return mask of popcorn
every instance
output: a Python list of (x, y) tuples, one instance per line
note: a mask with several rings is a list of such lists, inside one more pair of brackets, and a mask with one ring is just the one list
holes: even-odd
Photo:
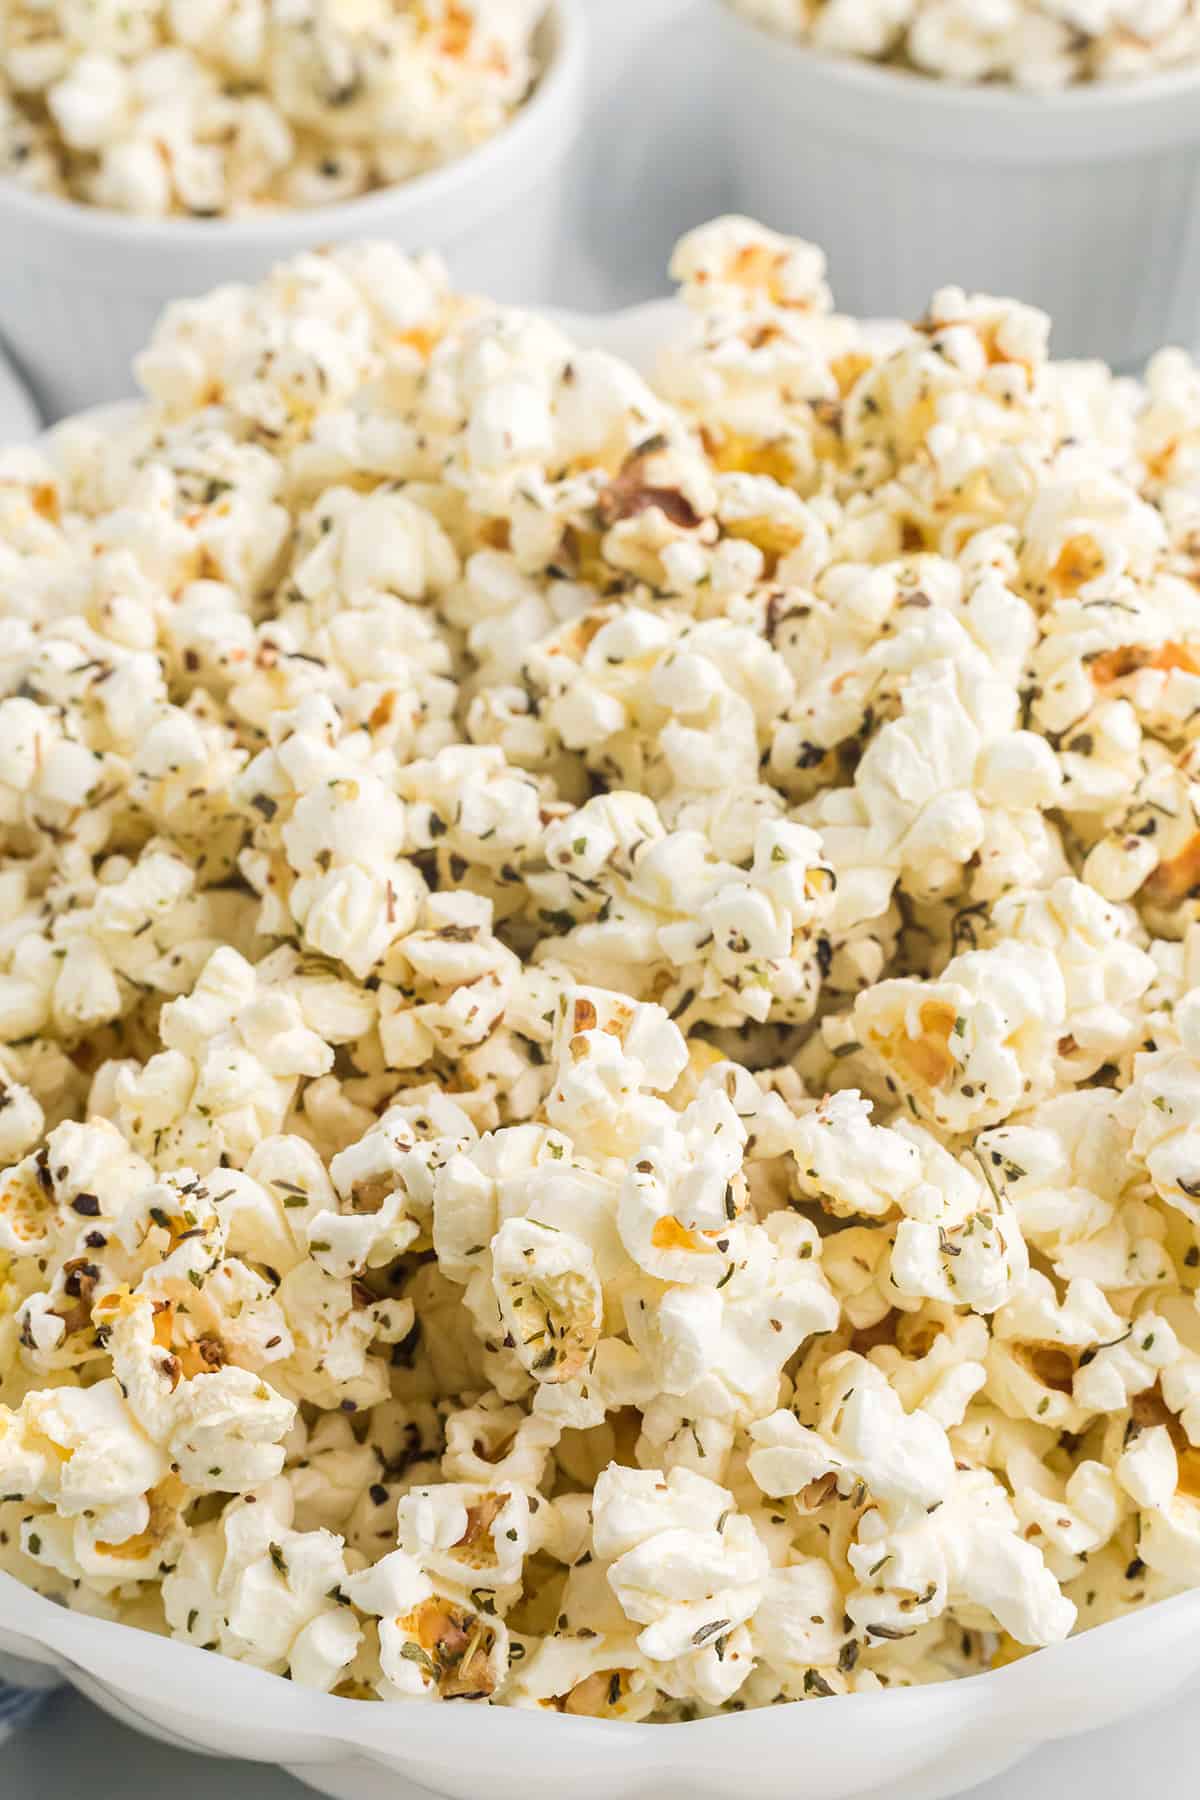
[(506, 1686), (507, 1703), (520, 1707), (552, 1709), (569, 1715), (641, 1721), (653, 1708), (656, 1689), (631, 1636), (623, 1643), (607, 1632), (593, 1640), (544, 1638), (532, 1656), (524, 1660)]
[(539, 1380), (551, 1382), (573, 1380), (587, 1367), (598, 1342), (603, 1320), (603, 1297), (590, 1247), (575, 1237), (525, 1218), (506, 1220), (492, 1242), (493, 1282), (502, 1323), (524, 1367)]
[(356, 1653), (362, 1633), (352, 1613), (343, 1609), (335, 1597), (348, 1577), (342, 1541), (328, 1531), (298, 1532), (291, 1528), (292, 1513), (287, 1483), (276, 1482), (233, 1503), (218, 1520), (199, 1528), (188, 1540), (173, 1571), (163, 1581), (164, 1607), (173, 1638), (218, 1649), (260, 1668), (291, 1674), (292, 1679), (325, 1692), (335, 1687)]
[[(0, 454), (0, 1370), (0, 1535), (4, 1568), (71, 1606), (153, 1629), (346, 1699), (462, 1701), (652, 1722), (964, 1676), (1200, 1582), (1200, 1219), (1193, 1111), (1200, 1051), (1195, 599), (1200, 379), (1176, 352), (1137, 384), (1048, 359), (1045, 317), (1008, 301), (942, 289), (919, 324), (884, 334), (833, 313), (820, 253), (736, 218), (693, 232), (677, 252), (689, 327), (652, 382), (537, 319), (455, 295), (440, 264), (373, 244), (302, 255), (261, 282), (172, 307), (140, 365), (147, 404), (112, 432), (70, 424), (46, 451)], [(45, 171), (59, 129), (97, 137), (77, 173), (117, 185), (152, 179), (111, 137), (151, 62), (159, 107), (181, 73), (144, 14), (99, 12), (106, 64), (10, 44), (43, 111), (29, 161)], [(222, 170), (246, 156), (272, 192), (320, 197), (309, 60), (285, 58), (274, 18), (244, 59), (268, 56), (307, 122), (289, 145), (259, 109), (217, 145), (167, 133), (154, 182), (220, 204)], [(830, 41), (888, 55), (926, 17), (836, 4), (813, 16)], [(395, 141), (376, 121), (370, 158), (356, 139), (377, 71), (345, 103), (339, 181), (365, 181)], [(488, 8), (452, 28), (466, 64)]]
[(112, 1378), (89, 1389), (62, 1388), (28, 1395), (15, 1414), (7, 1409), (1, 1415), (5, 1492), (53, 1503), (67, 1518), (143, 1496), (169, 1473), (166, 1453), (146, 1437), (122, 1396), (118, 1382)]
[(911, 1097), (914, 1110), (949, 1132), (960, 1133), (1002, 1120), (1019, 1107), (1052, 1093), (1055, 1083), (1054, 1055), (1060, 1038), (1065, 1036), (1066, 997), (1062, 971), (1050, 951), (1008, 939), (989, 950), (969, 951), (951, 960), (936, 983), (904, 979), (883, 982), (857, 998), (853, 1021), (870, 1058), (886, 1071), (894, 1089)]
[(440, 0), (422, 14), (335, 19), (309, 4), (278, 5), (255, 14), (228, 4), (214, 9), (174, 7), (160, 17), (143, 7), (130, 28), (108, 7), (86, 17), (65, 5), (48, 20), (24, 10), (11, 20), (4, 69), (4, 163), (10, 176), (42, 191), (140, 215), (238, 216), (265, 208), (326, 206), (454, 161), (506, 126), (521, 105), (537, 73), (535, 35), (540, 13), (528, 0), (488, 0), (464, 10)]
[(272, 988), (270, 974), (280, 977), (295, 964), (289, 951), (275, 953), (277, 960), (253, 967), (229, 947), (216, 950), (190, 993), (163, 1009), (160, 1030), (164, 1047), (143, 1066), (124, 1066), (114, 1071), (113, 1098), (116, 1115), (133, 1140), (176, 1162), (186, 1160), (203, 1174), (223, 1160), (246, 1160), (261, 1138), (282, 1126), (299, 1078), (324, 1074), (334, 1059), (328, 1043), (305, 1023), (303, 1006), (281, 978)]
[(666, 1477), (656, 1470), (625, 1470), (614, 1464), (597, 1481), (594, 1502), (593, 1543), (595, 1554), (609, 1562), (607, 1580), (627, 1617), (643, 1627), (636, 1640), (645, 1657), (659, 1661), (683, 1657), (707, 1645), (719, 1661), (726, 1646), (718, 1641), (752, 1617), (761, 1597), (768, 1559), (748, 1520), (734, 1511), (732, 1495), (713, 1483), (679, 1468)]
[(473, 1143), (476, 1135), (467, 1116), (445, 1096), (434, 1095), (427, 1106), (396, 1104), (361, 1139), (332, 1158), (329, 1170), (338, 1204), (305, 1220), (310, 1250), (326, 1273), (350, 1275), (386, 1266), (429, 1232), (437, 1173), (452, 1156)]
[(849, 1549), (848, 1559), (862, 1586), (845, 1601), (848, 1615), (870, 1638), (890, 1635), (937, 1616), (947, 1603), (965, 1611), (976, 1608), (1022, 1643), (1041, 1645), (1058, 1642), (1068, 1635), (1077, 1617), (1072, 1603), (1063, 1596), (1039, 1549), (1020, 1534), (1017, 1518), (1001, 1485), (984, 1470), (957, 1472), (941, 1507), (890, 1531), (883, 1510), (868, 1511), (858, 1523), (858, 1542)]
[(1133, 1129), (1132, 1152), (1146, 1171), (1160, 1199), (1200, 1224), (1200, 1207), (1195, 1190), (1200, 1186), (1200, 1135), (1192, 1121), (1196, 1058), (1200, 1053), (1200, 993), (1192, 989), (1179, 1003), (1175, 1012), (1181, 1047), (1153, 1051), (1135, 1058), (1134, 1079), (1120, 1102), (1119, 1114)]
[(1086, 884), (1065, 876), (1042, 894), (1026, 896), (1018, 890), (1007, 895), (993, 907), (991, 930), (997, 940), (1041, 944), (1054, 952), (1066, 989), (1066, 1051), (1060, 1043), (1059, 1054), (1067, 1057), (1074, 1079), (1084, 1078), (1106, 1061), (1117, 1062), (1136, 1040), (1136, 1007), (1154, 976), (1152, 959), (1132, 941), (1132, 923), (1101, 902)]
[(431, 1575), (450, 1587), (477, 1596), (482, 1590), (497, 1596), (519, 1584), (524, 1558), (530, 1547), (529, 1503), (525, 1494), (516, 1488), (474, 1488), (465, 1484), (446, 1483), (434, 1489), (417, 1489), (400, 1501), (398, 1520), (399, 1545)]
[(1110, 1090), (1099, 1088), (1065, 1093), (1024, 1114), (1021, 1122), (982, 1134), (976, 1145), (994, 1180), (1011, 1199), (1027, 1242), (1048, 1257), (1060, 1278), (1087, 1277), (1103, 1288), (1142, 1288), (1175, 1282), (1176, 1274), (1165, 1245), (1166, 1229), (1163, 1218), (1139, 1198), (1136, 1172), (1129, 1160), (1129, 1137), (1119, 1120), (1120, 1099)]
[(653, 807), (639, 797), (615, 794), (591, 802), (546, 832), (546, 851), (554, 875), (530, 878), (530, 887), (548, 917), (584, 916), (567, 937), (549, 942), (545, 952), (580, 972), (602, 967), (610, 983), (632, 993), (654, 991), (686, 1026), (702, 1018), (728, 1026), (772, 1016), (804, 1021), (816, 1007), (823, 939), (818, 931), (835, 884), (814, 832), (779, 820), (762, 820), (754, 833), (753, 859), (748, 872), (714, 861), (700, 832), (664, 832)]
[(536, 1415), (526, 1414), (519, 1406), (506, 1404), (495, 1393), (483, 1395), (475, 1405), (452, 1412), (445, 1421), (446, 1446), (441, 1469), (449, 1480), (482, 1482), (486, 1479), (508, 1481), (529, 1491), (541, 1486), (548, 1453), (556, 1445), (557, 1430)]
[(1166, 0), (1148, 7), (1137, 0), (1103, 0), (1081, 7), (1076, 0), (1018, 0), (991, 8), (977, 0), (820, 0), (815, 6), (808, 0), (729, 0), (739, 12), (774, 32), (796, 37), (828, 52), (913, 67), (927, 75), (956, 82), (1006, 81), (1034, 91), (1057, 91), (1074, 84), (1120, 80), (1193, 61), (1200, 47), (1200, 20), (1190, 0)]
[(249, 1370), (231, 1365), (212, 1367), (201, 1353), (190, 1359), (198, 1373), (184, 1374), (185, 1361), (160, 1341), (161, 1321), (172, 1322), (171, 1307), (162, 1308), (148, 1296), (132, 1296), (117, 1290), (99, 1297), (93, 1314), (110, 1347), (114, 1372), (130, 1411), (146, 1435), (163, 1444), (173, 1470), (193, 1492), (241, 1492), (274, 1478), (284, 1465), (280, 1441), (293, 1424), (295, 1407)]
[(347, 1591), (363, 1612), (378, 1615), (381, 1679), (376, 1685), (381, 1699), (488, 1699), (499, 1689), (508, 1671), (509, 1637), (502, 1620), (437, 1591), (410, 1557), (399, 1549), (346, 1583)]
[[(425, 885), (401, 854), (406, 847), (407, 815), (389, 786), (390, 760), (378, 770), (360, 754), (366, 746), (330, 745), (339, 724), (332, 706), (314, 697), (291, 714), (271, 721), (278, 747), (255, 758), (234, 790), (252, 812), (265, 816), (265, 826), (256, 831), (257, 845), (245, 860), (247, 873), (274, 888), (262, 922), (265, 931), (278, 931), (284, 923), (278, 910), (284, 900), (306, 948), (343, 964), (363, 982), (399, 936), (414, 926)], [(279, 891), (281, 864), (292, 879), (286, 896)]]
[(953, 1460), (941, 1426), (919, 1408), (907, 1415), (878, 1367), (851, 1353), (830, 1358), (822, 1367), (820, 1381), (824, 1422), (818, 1431), (802, 1425), (793, 1413), (780, 1411), (752, 1426), (753, 1449), (747, 1466), (758, 1485), (772, 1497), (796, 1494), (832, 1475), (840, 1492), (862, 1482), (879, 1503), (890, 1506), (901, 1517), (920, 1512), (945, 1500), (953, 1475)]

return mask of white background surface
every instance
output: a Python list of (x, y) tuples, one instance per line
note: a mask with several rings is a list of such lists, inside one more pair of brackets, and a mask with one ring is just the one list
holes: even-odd
[[(665, 260), (678, 233), (725, 207), (718, 126), (706, 99), (707, 35), (702, 26), (706, 0), (590, 0), (596, 36), (596, 116), (578, 155), (578, 236), (565, 250), (561, 282), (549, 301), (595, 310), (631, 303), (665, 289)], [(107, 1719), (73, 1693), (54, 1699), (36, 1726), (0, 1751), (0, 1800), (251, 1800), (301, 1800), (307, 1789), (274, 1769), (190, 1757), (150, 1743)], [(1157, 1800), (1193, 1800), (1197, 1793), (1194, 1700), (1113, 1731), (1051, 1749), (974, 1792), (982, 1800), (1116, 1800), (1153, 1793)], [(480, 1770), (480, 1799), (487, 1793), (487, 1770)]]

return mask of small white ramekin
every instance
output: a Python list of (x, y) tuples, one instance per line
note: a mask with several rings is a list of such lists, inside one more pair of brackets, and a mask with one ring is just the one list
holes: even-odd
[(838, 307), (856, 315), (918, 315), (936, 288), (947, 283), (1030, 301), (1052, 314), (1057, 356), (1099, 357), (1128, 370), (1168, 341), (1193, 346), (1200, 337), (1200, 66), (1131, 82), (1090, 85), (1043, 97), (1010, 87), (958, 85), (856, 59), (831, 57), (776, 35), (736, 12), (727, 0), (710, 0), (720, 36), (719, 80), (740, 209), (825, 248)]
[(12, 183), (0, 182), (0, 338), (28, 382), (47, 420), (130, 393), (132, 358), (147, 342), (165, 303), (229, 282), (260, 279), (274, 263), (311, 247), (351, 239), (385, 239), (411, 251), (437, 249), (446, 256), (458, 285), (512, 301), (533, 301), (549, 291), (554, 256), (561, 245), (571, 202), (570, 152), (584, 115), (586, 66), (584, 0), (550, 0), (540, 43), (544, 73), (532, 97), (508, 127), (473, 153), (434, 172), (344, 204), (240, 220), (142, 220), (28, 193)]

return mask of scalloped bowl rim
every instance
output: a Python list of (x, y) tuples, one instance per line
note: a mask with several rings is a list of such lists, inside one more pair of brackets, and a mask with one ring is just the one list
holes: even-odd
[[(230, 1708), (254, 1707), (265, 1728), (317, 1744), (333, 1740), (347, 1752), (436, 1752), (446, 1742), (445, 1715), (440, 1707), (366, 1703), (302, 1689), (283, 1678), (128, 1625), (71, 1612), (0, 1572), (0, 1646), (16, 1657), (52, 1662), (70, 1681), (83, 1676), (128, 1699), (160, 1703), (167, 1694), (173, 1712), (206, 1729), (218, 1724)], [(980, 1720), (1031, 1725), (1055, 1705), (1054, 1678), (1088, 1676), (1088, 1664), (1126, 1665), (1134, 1655), (1153, 1654), (1155, 1638), (1194, 1638), (1200, 1663), (1200, 1589), (1160, 1602), (1004, 1667), (959, 1680), (875, 1693), (836, 1696), (839, 1733), (851, 1708), (858, 1727), (882, 1733), (890, 1719), (911, 1725), (914, 1716), (933, 1714), (945, 1726), (949, 1700), (965, 1725)], [(530, 1725), (587, 1738), (607, 1751), (635, 1751), (638, 1769), (676, 1767), (686, 1742), (711, 1750), (713, 1738), (782, 1738), (794, 1748), (833, 1729), (833, 1708), (796, 1702), (672, 1726), (605, 1721), (501, 1707), (481, 1708), (469, 1715), (500, 1755), (517, 1738), (527, 1744)], [(1057, 1718), (1050, 1729), (1035, 1731), (1034, 1741), (1091, 1729), (1090, 1722), (1074, 1728)], [(1162, 1698), (1193, 1683), (1197, 1673), (1189, 1671), (1161, 1688)], [(163, 1659), (169, 1659), (177, 1673), (167, 1678)]]

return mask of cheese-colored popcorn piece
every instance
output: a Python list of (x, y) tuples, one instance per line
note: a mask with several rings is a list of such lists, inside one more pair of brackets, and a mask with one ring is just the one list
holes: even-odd
[[(195, 1492), (239, 1493), (274, 1478), (282, 1470), (284, 1454), (280, 1443), (293, 1423), (296, 1407), (250, 1370), (229, 1363), (213, 1368), (202, 1353), (181, 1356), (159, 1338), (173, 1323), (171, 1307), (148, 1297), (115, 1290), (98, 1297), (92, 1316), (105, 1333), (115, 1374), (133, 1416), (147, 1436), (166, 1448), (172, 1470)], [(186, 1374), (188, 1362), (197, 1370)]]
[(398, 1517), (399, 1544), (441, 1588), (476, 1595), (481, 1591), (496, 1595), (500, 1607), (520, 1582), (524, 1560), (532, 1545), (529, 1496), (511, 1485), (495, 1488), (445, 1482), (434, 1488), (416, 1488), (400, 1501)]
[(855, 1001), (854, 1023), (865, 1050), (901, 1094), (909, 1097), (918, 1114), (957, 1134), (997, 1122), (1054, 1091), (1056, 1076), (1054, 1059), (1059, 1039), (1065, 1035), (1066, 999), (1061, 967), (1049, 950), (1008, 940), (989, 950), (968, 951), (950, 961), (938, 981), (894, 980), (880, 983)]

